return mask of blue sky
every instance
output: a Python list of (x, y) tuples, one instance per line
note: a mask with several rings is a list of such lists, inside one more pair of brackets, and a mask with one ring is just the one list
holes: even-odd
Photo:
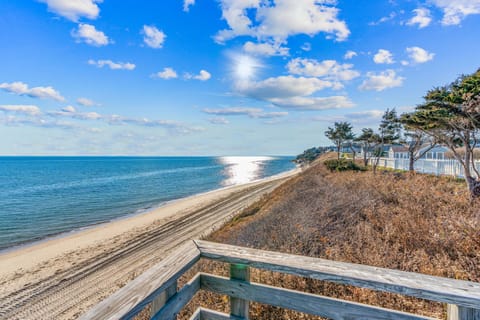
[(430, 88), (449, 83), (462, 73), (473, 73), (479, 66), (480, 0), (386, 0), (382, 1), (312, 0), (135, 0), (5, 0), (0, 3), (0, 155), (295, 155), (309, 147), (329, 144), (323, 133), (335, 121), (350, 121), (358, 133), (364, 127), (376, 128), (384, 109), (395, 108), (401, 113), (412, 109)]

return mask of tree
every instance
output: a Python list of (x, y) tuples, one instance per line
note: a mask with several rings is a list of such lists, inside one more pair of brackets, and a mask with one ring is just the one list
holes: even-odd
[(367, 166), (370, 158), (375, 146), (379, 140), (379, 138), (377, 134), (370, 128), (362, 128), (362, 132), (361, 135), (354, 140), (360, 143), (361, 143), (363, 150), (363, 156), (364, 166)]
[(382, 117), (379, 127), (379, 132), (377, 136), (376, 147), (374, 151), (375, 160), (373, 164), (373, 171), (375, 175), (380, 158), (383, 154), (383, 151), (385, 144), (391, 144), (397, 142), (400, 138), (401, 125), (398, 119), (395, 109), (387, 109)]
[(424, 132), (418, 129), (409, 127), (405, 122), (405, 114), (402, 114), (399, 120), (404, 126), (405, 134), (404, 133), (405, 139), (399, 142), (403, 145), (408, 149), (409, 163), (409, 172), (414, 172), (414, 165), (416, 161), (424, 156), (425, 154), (436, 146), (436, 142), (434, 138), (431, 137)]
[(353, 140), (354, 137), (351, 124), (347, 122), (335, 122), (333, 127), (328, 127), (328, 129), (325, 133), (326, 137), (332, 141), (335, 145), (337, 150), (337, 159), (340, 159), (340, 150), (343, 144), (347, 141)]
[[(472, 197), (476, 197), (480, 196), (480, 181), (478, 181), (480, 175), (474, 163), (473, 151), (477, 144), (478, 140), (478, 133), (480, 126), (480, 69), (471, 75), (461, 76), (456, 80), (450, 84), (446, 86), (435, 88), (427, 92), (424, 103), (416, 107), (415, 111), (404, 116), (404, 122), (410, 127), (418, 129), (448, 147), (458, 162), (462, 165), (467, 186)], [(458, 151), (460, 147), (464, 150), (463, 154)]]

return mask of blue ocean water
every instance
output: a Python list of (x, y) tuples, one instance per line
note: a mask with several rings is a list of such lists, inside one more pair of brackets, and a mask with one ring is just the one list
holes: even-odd
[(0, 157), (0, 249), (38, 240), (54, 235), (144, 211), (160, 205), (165, 202), (231, 185), (243, 183), (277, 174), (294, 168), (291, 157)]

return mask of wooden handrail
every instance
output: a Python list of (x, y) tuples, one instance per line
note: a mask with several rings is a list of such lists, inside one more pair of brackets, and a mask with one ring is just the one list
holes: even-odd
[[(80, 319), (130, 319), (161, 294), (167, 298), (158, 305), (159, 310), (153, 309), (152, 319), (175, 319), (175, 315), (185, 306), (198, 290), (202, 289), (229, 295), (232, 299), (232, 314), (229, 315), (201, 308), (197, 310), (191, 319), (248, 319), (248, 301), (255, 301), (335, 319), (355, 318), (364, 319), (429, 319), (421, 316), (290, 290), (248, 282), (248, 268), (252, 267), (333, 282), (416, 297), (449, 304), (449, 320), (480, 320), (480, 283), (464, 281), (362, 265), (247, 248), (198, 240), (189, 242), (180, 247), (159, 263), (83, 315)], [(180, 276), (201, 258), (214, 259), (232, 264), (230, 279), (204, 274), (198, 274), (178, 292), (172, 289)]]

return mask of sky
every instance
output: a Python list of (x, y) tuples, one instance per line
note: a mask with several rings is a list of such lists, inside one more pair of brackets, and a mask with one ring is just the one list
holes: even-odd
[(161, 156), (274, 155), (295, 155), (310, 147), (330, 144), (323, 132), (336, 121), (349, 121), (358, 133), (365, 127), (377, 128), (384, 110), (394, 108), (400, 113), (412, 111), (429, 89), (450, 83), (460, 75), (472, 73), (480, 67), (478, 32), (480, 28), (480, 0), (201, 0), (0, 0), (0, 155), (157, 155)]

